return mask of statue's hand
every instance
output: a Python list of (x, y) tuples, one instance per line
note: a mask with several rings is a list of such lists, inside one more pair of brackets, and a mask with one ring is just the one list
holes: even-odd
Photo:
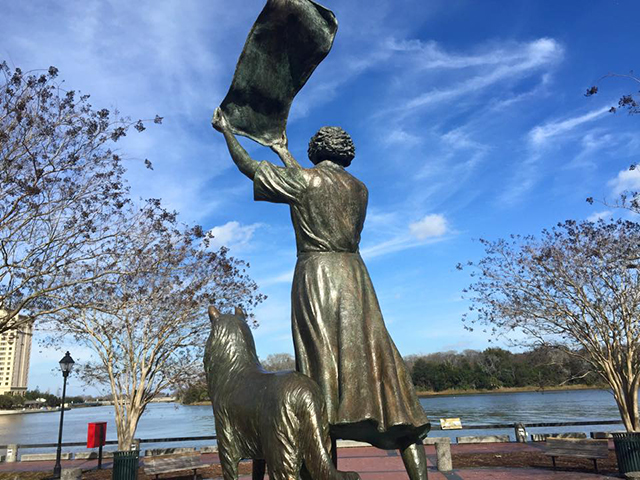
[(286, 167), (295, 168), (301, 168), (297, 161), (293, 157), (290, 152), (288, 148), (288, 139), (284, 131), (282, 137), (269, 147), (277, 154), (283, 163)]
[(284, 152), (288, 153), (288, 139), (286, 135), (286, 132), (283, 132), (282, 137), (275, 142), (271, 147), (272, 150), (279, 155), (283, 154)]
[(211, 122), (214, 129), (220, 132), (225, 131), (229, 129), (229, 125), (227, 120), (220, 108), (218, 107), (215, 111)]

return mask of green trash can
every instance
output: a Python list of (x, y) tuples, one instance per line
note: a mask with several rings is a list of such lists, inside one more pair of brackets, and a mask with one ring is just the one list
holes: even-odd
[(636, 432), (627, 432), (625, 433), (612, 433), (618, 465), (619, 472), (623, 475), (630, 472), (640, 471), (640, 433)]
[(132, 451), (118, 451), (114, 452), (112, 480), (137, 480), (139, 460), (139, 452), (137, 449)]

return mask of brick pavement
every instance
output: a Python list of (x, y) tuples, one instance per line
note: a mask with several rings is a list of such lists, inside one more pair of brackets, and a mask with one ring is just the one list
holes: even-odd
[[(548, 478), (555, 480), (602, 480), (619, 478), (610, 476), (573, 472), (566, 472), (541, 469), (519, 468), (471, 468), (457, 469), (448, 473), (438, 472), (435, 463), (435, 451), (433, 447), (426, 448), (430, 480), (518, 480), (533, 479), (540, 480)], [(384, 451), (371, 448), (350, 448), (340, 450), (339, 465), (340, 470), (358, 471), (363, 480), (399, 480), (408, 479), (400, 456), (394, 451)], [(515, 451), (538, 451), (539, 447), (534, 444), (522, 444), (510, 443), (508, 444), (486, 444), (452, 445), (452, 450), (459, 453), (495, 453)]]
[[(449, 473), (438, 472), (435, 463), (435, 449), (431, 446), (426, 447), (430, 480), (522, 480), (529, 479), (540, 480), (544, 479), (561, 480), (614, 480), (620, 477), (578, 472), (554, 471), (550, 469), (516, 468), (468, 468), (456, 469)], [(372, 447), (339, 448), (339, 469), (359, 472), (363, 480), (402, 480), (407, 478), (401, 459), (397, 451), (388, 451), (376, 449)], [(457, 453), (505, 453), (517, 451), (538, 451), (542, 447), (533, 443), (522, 444), (512, 443), (482, 444), (452, 445), (452, 450)], [(52, 470), (54, 462), (50, 461), (0, 463), (0, 473), (26, 471), (43, 471)], [(97, 467), (97, 460), (62, 460), (62, 468), (73, 468), (92, 469)], [(203, 454), (203, 461), (207, 463), (219, 462), (217, 454)], [(102, 466), (107, 469), (112, 467), (112, 459), (105, 459)], [(241, 476), (241, 480), (250, 480), (251, 476)]]

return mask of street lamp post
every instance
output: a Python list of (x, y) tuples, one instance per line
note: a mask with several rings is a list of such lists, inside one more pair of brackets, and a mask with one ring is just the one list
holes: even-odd
[(56, 455), (56, 462), (54, 468), (53, 474), (55, 478), (60, 478), (61, 474), (61, 451), (64, 411), (67, 378), (72, 369), (75, 362), (67, 351), (64, 357), (59, 362), (63, 377), (63, 387), (61, 403), (61, 409), (59, 430), (58, 443)]

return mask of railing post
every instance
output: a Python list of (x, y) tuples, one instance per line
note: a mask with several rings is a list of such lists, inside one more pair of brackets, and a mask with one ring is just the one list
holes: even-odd
[(7, 445), (6, 457), (5, 461), (8, 463), (12, 463), (17, 461), (18, 457), (18, 445), (16, 444), (11, 444)]
[(521, 443), (526, 443), (527, 441), (527, 433), (525, 427), (523, 423), (515, 423), (514, 426), (515, 436), (516, 442)]
[(452, 470), (452, 465), (451, 450), (450, 446), (451, 440), (447, 437), (438, 438), (438, 439), (435, 443), (437, 466), (438, 471), (443, 472), (448, 472)]

